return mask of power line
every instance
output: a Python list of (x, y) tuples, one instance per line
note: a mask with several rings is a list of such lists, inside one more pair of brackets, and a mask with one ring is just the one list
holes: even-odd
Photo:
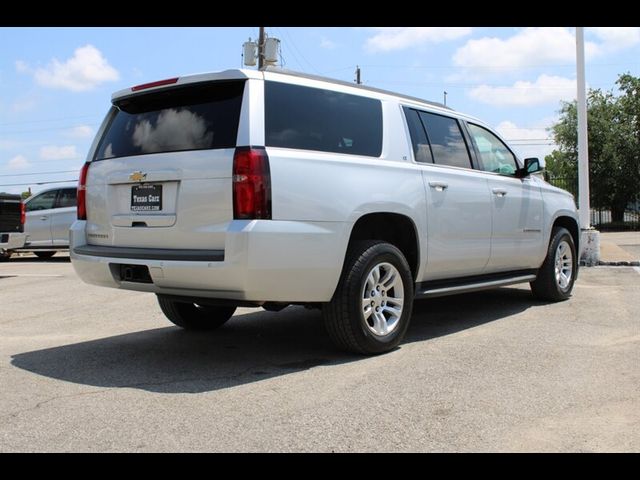
[(533, 146), (555, 146), (558, 144), (554, 143), (517, 143), (511, 145), (514, 147)]
[(504, 137), (509, 141), (551, 141), (554, 139), (546, 137), (544, 138), (515, 138), (511, 139)]
[(77, 173), (78, 170), (66, 170), (68, 171), (64, 171), (42, 172), (29, 173), (13, 174), (4, 174), (0, 175), (0, 177), (18, 177), (23, 176), (44, 175), (52, 174), (73, 173)]
[[(510, 85), (491, 83), (477, 82), (479, 83), (451, 83), (443, 81), (439, 82), (422, 82), (414, 81), (392, 80), (382, 80), (372, 79), (369, 83), (384, 84), (395, 84), (421, 86), (443, 86), (447, 88), (463, 88), (485, 86), (498, 88), (524, 90), (528, 89), (533, 90), (571, 90), (571, 87), (564, 87), (560, 86), (556, 87), (542, 87), (534, 84), (528, 85)], [(595, 84), (591, 87), (604, 87), (604, 84)]]
[[(362, 65), (362, 67), (373, 68), (392, 68), (396, 69), (400, 68), (417, 69), (472, 69), (476, 68), (481, 69), (517, 69), (528, 68), (551, 67), (575, 68), (575, 63), (573, 64), (529, 64), (517, 65), (513, 64), (509, 65), (392, 65), (372, 64)], [(591, 64), (590, 62), (589, 67), (608, 67), (624, 65), (628, 65), (628, 63)]]
[[(4, 131), (0, 132), (0, 133), (5, 134), (13, 134), (28, 133), (48, 131), (62, 130), (69, 129), (80, 126), (80, 125), (75, 124), (71, 125), (56, 127), (52, 127), (35, 129), (25, 130)], [(84, 126), (96, 127), (100, 124), (92, 123)]]
[(28, 185), (44, 185), (48, 184), (67, 183), (75, 182), (76, 184), (78, 181), (78, 179), (73, 179), (71, 180), (50, 181), (40, 182), (16, 183), (12, 184), (0, 184), (0, 187), (23, 186)]
[[(293, 56), (300, 69), (302, 69), (304, 68), (301, 61), (300, 60), (293, 49), (290, 49), (290, 52)], [(274, 29), (278, 31), (282, 34), (284, 33), (281, 29), (277, 28)], [(293, 42), (291, 42), (292, 47), (293, 46)]]
[(500, 127), (500, 130), (546, 130), (552, 127), (531, 127), (524, 126), (520, 127)]
[(54, 122), (55, 121), (68, 120), (82, 118), (96, 118), (101, 115), (92, 114), (94, 115), (83, 115), (75, 116), (61, 117), (50, 119), (33, 120), (25, 121), (14, 122), (0, 123), (0, 126), (17, 125), (23, 124), (38, 123)]
[[(308, 61), (304, 55), (297, 47), (293, 41), (292, 37), (289, 34), (285, 29), (282, 29), (278, 28), (278, 30), (284, 33), (288, 38), (293, 48), (299, 53), (301, 58), (307, 63), (316, 74), (321, 75), (321, 73)], [(297, 58), (295, 54), (293, 55)]]
[(352, 65), (349, 66), (340, 68), (329, 70), (327, 70), (321, 73), (321, 75), (326, 75), (330, 73), (334, 73), (339, 71), (352, 70), (353, 70), (354, 66)]

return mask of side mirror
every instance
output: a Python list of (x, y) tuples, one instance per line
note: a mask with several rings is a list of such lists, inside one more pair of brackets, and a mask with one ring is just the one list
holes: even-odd
[(543, 171), (544, 169), (544, 165), (539, 159), (534, 157), (535, 158), (526, 158), (524, 161), (524, 167), (521, 171), (521, 176), (525, 177), (531, 174)]

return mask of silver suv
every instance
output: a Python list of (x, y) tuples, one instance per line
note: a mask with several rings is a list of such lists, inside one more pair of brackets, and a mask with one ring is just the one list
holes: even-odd
[(240, 305), (278, 310), (294, 303), (321, 308), (328, 333), (339, 348), (366, 354), (384, 353), (398, 345), (409, 326), (414, 298), (440, 296), (530, 281), (534, 296), (555, 302), (569, 297), (577, 274), (579, 230), (575, 205), (571, 194), (550, 185), (536, 174), (542, 169), (537, 159), (520, 160), (496, 132), (480, 121), (431, 102), (353, 84), (273, 69), (262, 71), (236, 70), (168, 79), (117, 92), (82, 169), (78, 192), (78, 220), (72, 225), (70, 239), (72, 264), (82, 280), (97, 285), (155, 293), (164, 314), (175, 324), (188, 329), (210, 330), (223, 325)]
[(57, 252), (69, 249), (69, 229), (76, 219), (77, 214), (76, 195), (78, 190), (74, 187), (57, 187), (44, 190), (35, 195), (28, 198), (24, 203), (25, 214), (24, 233), (18, 241), (13, 241), (9, 246), (5, 247), (3, 258), (8, 259), (14, 252), (30, 252), (42, 259), (52, 258)]
[(77, 188), (64, 188), (52, 188), (45, 190), (30, 198), (25, 202), (26, 214), (25, 232), (27, 236), (25, 246), (18, 251), (29, 251), (41, 258), (50, 258), (58, 251), (69, 249), (69, 230), (76, 218), (77, 207), (76, 202)]

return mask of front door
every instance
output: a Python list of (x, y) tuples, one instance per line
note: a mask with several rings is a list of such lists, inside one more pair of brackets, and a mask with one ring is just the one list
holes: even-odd
[(484, 127), (469, 123), (467, 125), (479, 158), (479, 167), (486, 175), (491, 196), (492, 224), (491, 255), (486, 269), (488, 273), (520, 269), (537, 268), (540, 256), (540, 247), (543, 242), (542, 224), (543, 220), (543, 202), (540, 188), (529, 178), (518, 178), (516, 174), (518, 167), (516, 157), (498, 137)]
[(51, 224), (51, 218), (54, 211), (55, 202), (58, 190), (51, 190), (39, 194), (27, 201), (25, 205), (26, 211), (25, 232), (28, 236), (27, 241), (28, 246), (37, 246), (44, 247), (52, 245)]
[(487, 270), (494, 271), (514, 270), (539, 267), (540, 257), (540, 246), (543, 241), (542, 223), (543, 213), (542, 195), (539, 187), (534, 184), (530, 179), (519, 179), (499, 176), (495, 176), (489, 180), (489, 185), (492, 195), (492, 204), (493, 230), (491, 244), (491, 254)]

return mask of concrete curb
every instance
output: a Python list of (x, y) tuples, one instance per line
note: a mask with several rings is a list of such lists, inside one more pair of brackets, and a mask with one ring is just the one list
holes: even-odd
[(640, 266), (640, 261), (600, 261), (599, 260), (598, 265), (609, 266)]

